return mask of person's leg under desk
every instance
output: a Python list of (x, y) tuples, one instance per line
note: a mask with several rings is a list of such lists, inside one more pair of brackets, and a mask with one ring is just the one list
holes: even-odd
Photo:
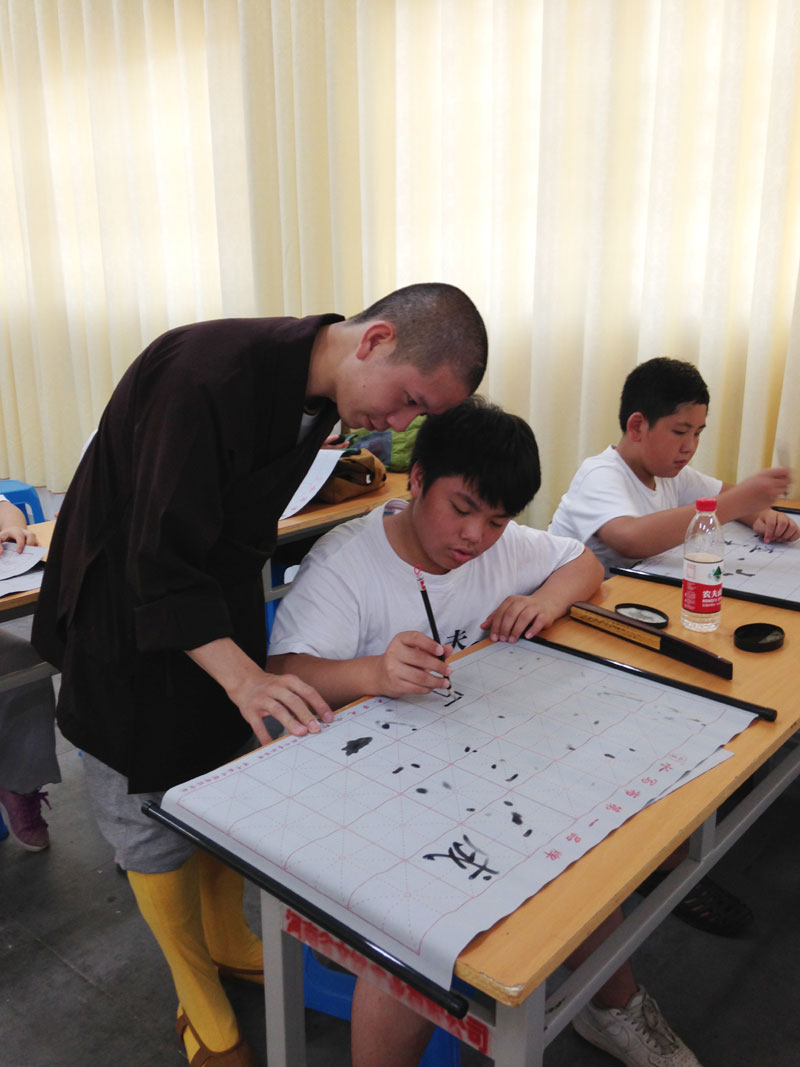
[(353, 1067), (416, 1067), (429, 1041), (435, 1025), (401, 1003), (393, 996), (380, 990), (360, 976), (356, 983), (352, 1006), (351, 1046)]

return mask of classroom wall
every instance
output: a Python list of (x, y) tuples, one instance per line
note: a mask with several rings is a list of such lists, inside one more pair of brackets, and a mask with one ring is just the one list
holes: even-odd
[(800, 13), (793, 0), (594, 0), (495, 0), (392, 0), (370, 5), (351, 0), (214, 0), (134, 0), (121, 4), (1, 0), (0, 49), (5, 107), (0, 124), (0, 411), (0, 472), (63, 492), (114, 384), (145, 343), (170, 326), (207, 317), (356, 310), (397, 285), (435, 277), (464, 286), (488, 320), (492, 356), (483, 391), (532, 422), (541, 446), (545, 481), (530, 518), (545, 523), (580, 459), (616, 439), (616, 402), (623, 377), (637, 362), (663, 353), (696, 361), (712, 389), (711, 416), (697, 462), (731, 482), (769, 463), (780, 440), (800, 466), (800, 430), (793, 415), (800, 391), (797, 297), (800, 229)]

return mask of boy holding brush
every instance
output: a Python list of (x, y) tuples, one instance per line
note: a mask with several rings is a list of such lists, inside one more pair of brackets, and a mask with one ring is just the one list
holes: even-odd
[[(411, 502), (395, 501), (329, 533), (307, 555), (277, 613), (267, 670), (294, 673), (321, 693), (334, 708), (368, 694), (399, 696), (447, 687), (453, 670), (444, 657), (486, 637), (505, 642), (533, 636), (564, 614), (573, 601), (590, 597), (602, 580), (602, 565), (579, 542), (516, 524), (512, 520), (532, 499), (540, 484), (538, 452), (532, 431), (522, 420), (474, 397), (441, 415), (428, 417), (417, 436), (410, 475)], [(605, 1025), (616, 1037), (588, 1038), (627, 1063), (657, 1063), (666, 1067), (699, 1067), (697, 1060), (671, 1030), (652, 999), (635, 982), (627, 961), (607, 982), (575, 1021), (584, 1037)], [(417, 1063), (431, 1034), (432, 1024), (360, 977), (353, 1000), (352, 1050), (354, 1067), (406, 1067)], [(588, 938), (567, 963), (577, 967), (622, 920), (620, 908)], [(619, 1045), (632, 1049), (640, 1059), (618, 1056)]]
[[(532, 431), (523, 421), (473, 397), (441, 417), (427, 419), (417, 438), (410, 474), (411, 502), (395, 501), (329, 533), (309, 552), (279, 609), (270, 643), (270, 668), (299, 675), (336, 707), (369, 693), (390, 696), (425, 692), (444, 686), (451, 669), (440, 659), (489, 636), (499, 641), (534, 635), (564, 613), (573, 601), (592, 595), (603, 576), (594, 555), (575, 540), (556, 537), (512, 522), (540, 486), (538, 451)], [(439, 634), (435, 640), (417, 574), (423, 578)]]

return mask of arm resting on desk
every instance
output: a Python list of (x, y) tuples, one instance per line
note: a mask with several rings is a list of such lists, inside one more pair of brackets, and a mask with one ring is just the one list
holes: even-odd
[[(757, 473), (735, 485), (724, 482), (717, 498), (717, 518), (721, 524), (738, 520), (750, 526), (766, 540), (793, 540), (800, 535), (800, 530), (792, 520), (772, 510), (771, 505), (788, 486), (788, 476), (784, 468), (774, 468)], [(659, 554), (683, 543), (688, 525), (696, 511), (693, 503), (679, 507), (666, 509), (642, 516), (618, 516), (597, 529), (597, 536), (618, 554), (629, 559), (639, 559)]]
[(589, 597), (597, 591), (603, 579), (603, 568), (593, 552), (585, 548), (581, 555), (558, 568), (532, 593), (526, 596), (521, 595), (509, 596), (492, 612), (482, 624), (482, 629), (490, 632), (492, 640), (515, 641), (520, 637), (532, 638), (566, 613), (572, 603)]
[(0, 554), (4, 547), (3, 543), (14, 541), (16, 545), (16, 551), (21, 553), (26, 544), (33, 545), (38, 544), (35, 532), (27, 528), (27, 520), (24, 513), (10, 501), (5, 499), (0, 501)]

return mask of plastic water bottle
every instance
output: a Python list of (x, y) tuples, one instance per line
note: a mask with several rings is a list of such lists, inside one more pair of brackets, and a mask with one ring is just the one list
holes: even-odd
[(685, 628), (695, 631), (706, 632), (715, 630), (720, 624), (721, 611), (724, 544), (722, 531), (716, 516), (717, 502), (715, 498), (699, 498), (696, 502), (696, 513), (687, 530), (684, 549), (681, 622)]

